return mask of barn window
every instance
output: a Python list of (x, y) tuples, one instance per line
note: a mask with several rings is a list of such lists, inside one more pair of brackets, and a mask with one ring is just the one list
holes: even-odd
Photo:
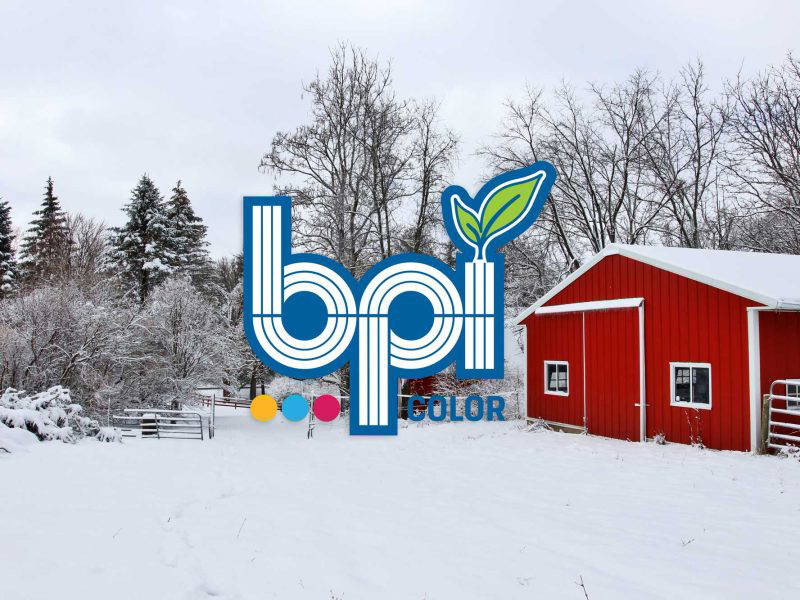
[(787, 397), (796, 398), (798, 400), (787, 400), (787, 404), (786, 406), (787, 410), (797, 411), (800, 412), (800, 382), (794, 384), (787, 384), (786, 389), (786, 393)]
[(671, 377), (671, 405), (678, 406), (690, 406), (694, 408), (711, 409), (711, 365), (706, 363), (670, 363)]
[(569, 366), (567, 361), (544, 361), (545, 394), (558, 395), (566, 396), (569, 392)]

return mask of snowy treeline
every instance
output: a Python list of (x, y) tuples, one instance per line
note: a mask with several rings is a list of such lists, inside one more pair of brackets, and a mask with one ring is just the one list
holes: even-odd
[(111, 411), (123, 406), (173, 406), (189, 398), (200, 384), (237, 385), (243, 369), (253, 364), (242, 335), (239, 316), (241, 311), (240, 268), (227, 261), (211, 262), (206, 251), (206, 227), (194, 213), (187, 192), (178, 181), (169, 200), (164, 201), (152, 180), (145, 174), (133, 190), (129, 201), (123, 209), (128, 221), (122, 227), (111, 230), (85, 216), (66, 214), (55, 194), (52, 178), (47, 181), (42, 205), (20, 244), (17, 261), (13, 249), (10, 223), (7, 210), (0, 210), (0, 251), (11, 267), (0, 305), (0, 389), (11, 388), (34, 392), (61, 385), (69, 389), (88, 414), (106, 419)]
[[(496, 172), (547, 159), (560, 174), (542, 216), (532, 230), (506, 247), (506, 309), (510, 314), (529, 304), (592, 253), (613, 242), (642, 243), (800, 253), (800, 61), (790, 57), (748, 78), (710, 83), (701, 62), (688, 65), (673, 82), (639, 69), (624, 81), (544, 90), (532, 88), (506, 102), (506, 115), (493, 138), (475, 152), (485, 160), (484, 180)], [(118, 405), (178, 403), (201, 385), (233, 389), (249, 384), (252, 392), (271, 375), (249, 351), (241, 329), (241, 255), (211, 260), (206, 247), (206, 226), (194, 212), (188, 192), (179, 180), (165, 199), (152, 179), (143, 175), (123, 208), (125, 224), (112, 230), (88, 217), (63, 211), (52, 178), (47, 181), (43, 202), (27, 232), (15, 240), (9, 203), (0, 199), (0, 386), (35, 391), (66, 385), (90, 415), (104, 415)], [(332, 49), (330, 65), (302, 88), (311, 105), (308, 119), (292, 130), (275, 133), (259, 167), (276, 178), (275, 193), (294, 196), (293, 224), (297, 248), (328, 255), (359, 277), (376, 261), (401, 252), (429, 252), (452, 264), (454, 251), (441, 226), (440, 192), (450, 182), (460, 149), (458, 134), (443, 125), (437, 100), (402, 98), (394, 89), (391, 65), (371, 58), (366, 51), (344, 45)], [(325, 380), (347, 394), (347, 368)]]

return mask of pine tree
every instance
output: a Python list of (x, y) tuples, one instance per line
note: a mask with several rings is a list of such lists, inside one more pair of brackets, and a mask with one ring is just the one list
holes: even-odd
[(30, 228), (22, 242), (20, 254), (20, 268), (24, 278), (28, 283), (51, 279), (61, 274), (70, 255), (69, 240), (67, 229), (66, 217), (54, 192), (53, 179), (49, 177), (46, 184), (45, 196), (40, 209), (34, 212), (36, 218), (30, 223)]
[(170, 232), (168, 241), (170, 253), (170, 263), (174, 271), (190, 275), (196, 280), (203, 274), (208, 274), (209, 268), (209, 258), (206, 248), (207, 244), (206, 239), (207, 228), (203, 223), (202, 219), (195, 214), (186, 191), (179, 180), (172, 190), (173, 194), (167, 204), (167, 219)]
[(166, 214), (166, 205), (160, 193), (151, 179), (145, 173), (133, 190), (130, 201), (123, 209), (129, 219), (123, 227), (113, 229), (111, 262), (118, 267), (120, 276), (136, 293), (142, 304), (150, 293), (172, 270), (172, 261), (168, 238), (170, 234)]
[(0, 300), (6, 297), (17, 287), (18, 269), (13, 248), (14, 237), (10, 215), (10, 207), (7, 201), (0, 200)]

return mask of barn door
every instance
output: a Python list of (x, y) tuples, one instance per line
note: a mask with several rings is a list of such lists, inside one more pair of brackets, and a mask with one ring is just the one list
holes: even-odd
[(640, 421), (639, 322), (637, 309), (584, 312), (585, 342), (585, 383), (587, 431), (592, 434), (634, 441), (640, 440)]

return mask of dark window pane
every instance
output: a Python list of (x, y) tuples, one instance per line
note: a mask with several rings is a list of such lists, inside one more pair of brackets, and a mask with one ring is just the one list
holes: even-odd
[(556, 365), (549, 364), (546, 366), (547, 374), (547, 389), (550, 391), (557, 391), (557, 372)]
[(693, 374), (693, 402), (699, 404), (710, 404), (710, 370), (704, 367), (692, 368)]
[(560, 392), (566, 393), (568, 389), (568, 366), (561, 364), (546, 364), (546, 371), (547, 391)]
[(674, 367), (674, 379), (675, 383), (674, 388), (675, 397), (672, 401), (689, 403), (691, 401), (690, 378), (690, 369), (687, 367)]

